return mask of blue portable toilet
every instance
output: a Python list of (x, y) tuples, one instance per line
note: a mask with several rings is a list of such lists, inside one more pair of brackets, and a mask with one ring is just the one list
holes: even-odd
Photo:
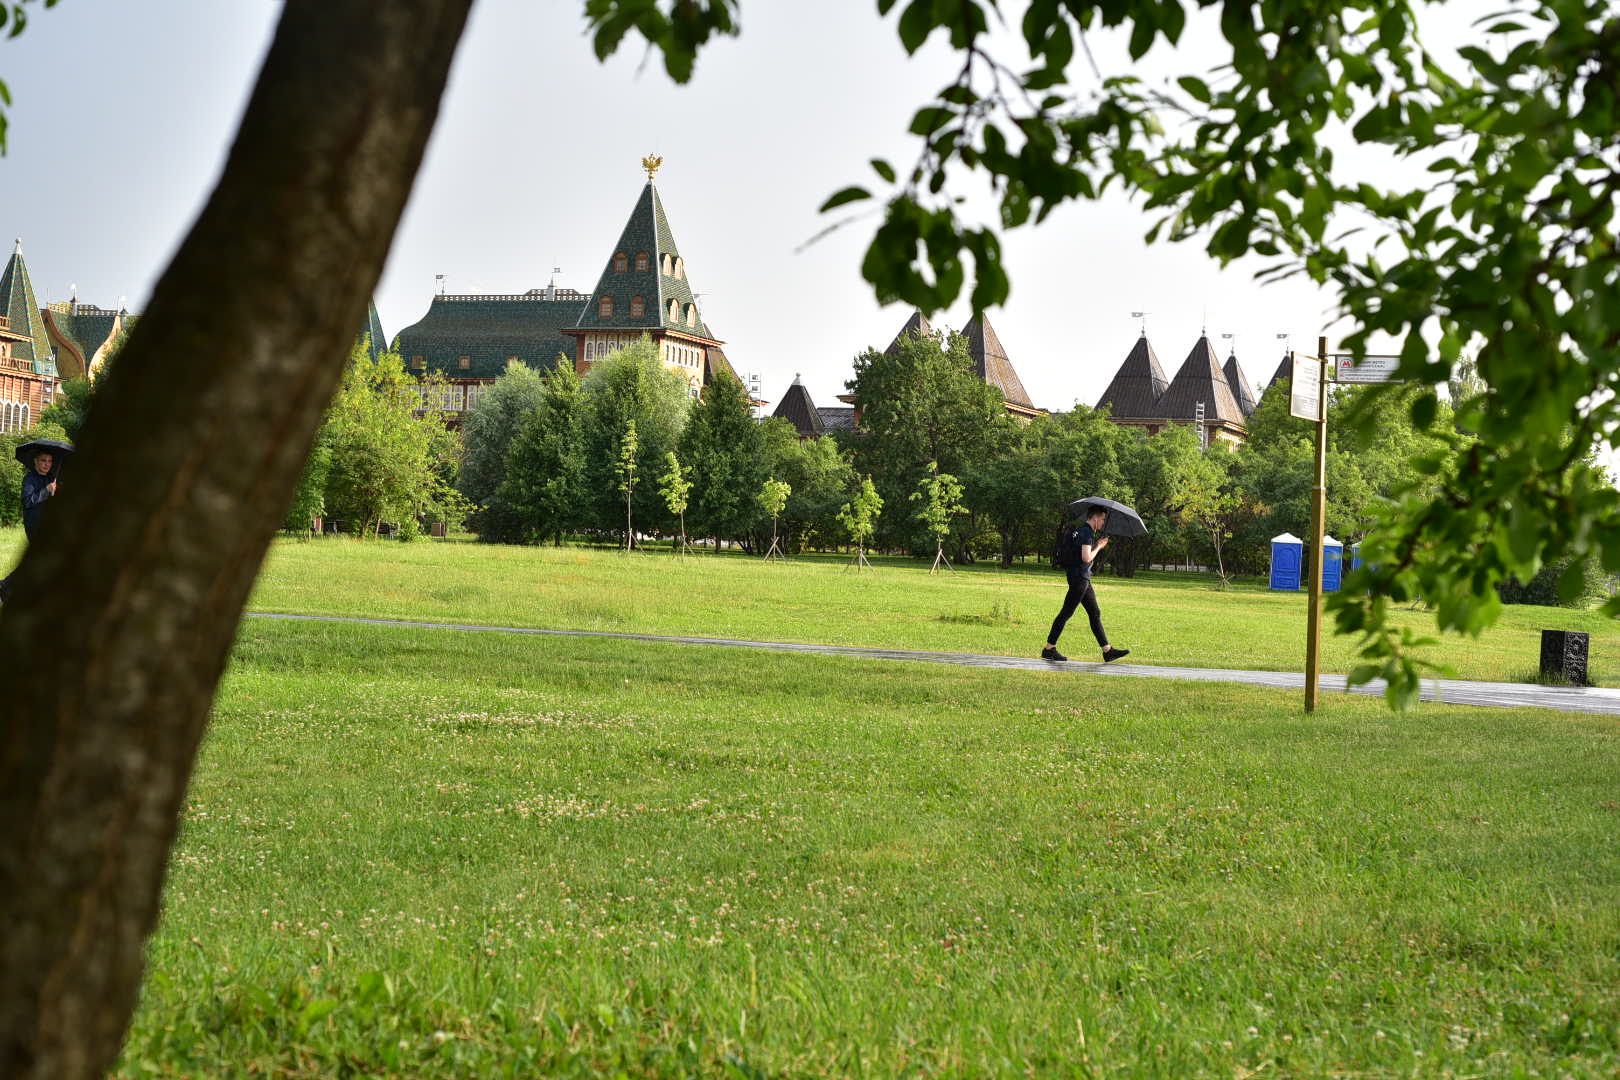
[(1335, 592), (1340, 589), (1342, 578), (1343, 544), (1330, 536), (1324, 536), (1323, 579), (1323, 592)]
[(1300, 588), (1303, 544), (1299, 538), (1289, 533), (1285, 533), (1273, 538), (1271, 542), (1271, 557), (1270, 588), (1274, 590), (1296, 591)]

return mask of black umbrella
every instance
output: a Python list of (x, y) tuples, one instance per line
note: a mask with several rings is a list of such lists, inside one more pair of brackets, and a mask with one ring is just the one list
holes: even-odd
[(62, 464), (76, 452), (71, 444), (51, 439), (36, 439), (20, 444), (15, 451), (15, 459), (27, 468), (32, 469), (35, 457), (42, 452), (50, 453), (55, 457), (50, 475), (53, 479), (60, 471)]
[(1106, 508), (1108, 516), (1103, 529), (1103, 534), (1125, 538), (1147, 536), (1147, 530), (1138, 513), (1131, 507), (1115, 501), (1098, 497), (1091, 497), (1072, 501), (1067, 507), (1068, 516), (1072, 519), (1082, 519), (1091, 507)]

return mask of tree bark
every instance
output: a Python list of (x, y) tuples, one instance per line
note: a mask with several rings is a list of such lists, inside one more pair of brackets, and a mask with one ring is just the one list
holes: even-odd
[(166, 273), (92, 407), (78, 449), (17, 572), (0, 624), (0, 679), (10, 700), (0, 735), (0, 1076), (10, 1079), (103, 1077), (115, 1060), (131, 1016), (185, 789), (249, 589), (292, 494), (373, 289), (421, 160), (472, 0), (289, 0), (218, 185)]

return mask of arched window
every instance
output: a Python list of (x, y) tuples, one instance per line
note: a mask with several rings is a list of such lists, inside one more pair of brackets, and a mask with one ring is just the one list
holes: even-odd
[(648, 271), (650, 264), (650, 257), (648, 252), (644, 251), (639, 251), (635, 257), (635, 270), (638, 272), (644, 272)]
[(631, 297), (630, 306), (630, 315), (633, 317), (642, 317), (645, 313), (645, 302), (643, 296), (638, 295)]
[(605, 318), (612, 317), (614, 313), (614, 308), (613, 297), (610, 295), (604, 295), (599, 302), (599, 317)]
[(671, 256), (666, 253), (661, 258), (661, 273), (666, 276), (673, 275), (673, 261)]
[(684, 279), (684, 260), (677, 256), (674, 261), (674, 276), (678, 279)]
[(628, 260), (626, 255), (623, 251), (615, 253), (613, 257), (613, 269), (615, 273), (625, 273), (628, 267)]
[(672, 322), (679, 322), (680, 316), (679, 303), (673, 299), (669, 302), (668, 313), (668, 319)]
[(688, 327), (695, 327), (697, 324), (697, 313), (695, 305), (687, 305), (686, 312), (686, 323)]

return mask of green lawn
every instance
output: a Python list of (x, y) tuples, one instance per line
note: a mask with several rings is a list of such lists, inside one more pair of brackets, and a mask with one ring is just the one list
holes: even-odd
[[(874, 572), (856, 575), (835, 558), (798, 559), (783, 565), (740, 556), (674, 558), (666, 553), (639, 555), (577, 548), (524, 548), (462, 543), (365, 543), (337, 539), (277, 544), (251, 604), (257, 610), (463, 621), (539, 627), (717, 636), (1028, 656), (1038, 652), (1064, 593), (1063, 579), (1055, 570), (978, 568), (933, 576), (917, 561), (882, 562)], [(1134, 580), (1099, 577), (1098, 593), (1112, 641), (1133, 650), (1132, 663), (1303, 671), (1305, 595), (1274, 593), (1254, 583), (1221, 593), (1202, 575), (1153, 573)], [(1513, 681), (1533, 676), (1538, 665), (1540, 628), (1583, 629), (1591, 634), (1591, 678), (1602, 686), (1620, 684), (1620, 624), (1590, 611), (1509, 606), (1497, 626), (1477, 640), (1451, 636), (1425, 653), (1460, 678)], [(1346, 672), (1353, 666), (1354, 639), (1324, 635), (1324, 670)], [(1062, 638), (1066, 653), (1077, 659), (1095, 659), (1095, 647), (1081, 612)], [(1433, 615), (1415, 610), (1397, 612), (1396, 622), (1432, 634)]]
[(244, 627), (192, 788), (146, 990), (120, 1075), (400, 1076), (1245, 1075), (1613, 1075), (1620, 1058), (1620, 727), (1610, 718), (1431, 706), (1397, 717), (1375, 700), (1339, 698), (1308, 720), (1293, 696), (1251, 689), (575, 639), (540, 639), (359, 626), (252, 623)]
[[(122, 1077), (845, 1076), (1616, 1076), (1620, 1051), (1620, 722), (1602, 717), (1427, 705), (1397, 716), (1375, 699), (1334, 695), (1310, 718), (1293, 694), (1240, 687), (579, 639), (256, 621), (244, 624), (194, 779)], [(976, 571), (935, 578), (907, 564), (860, 577), (818, 560), (770, 566), (739, 558), (626, 557), (605, 551), (326, 541), (277, 544), (253, 605), (274, 610), (1022, 653), (1037, 645), (1063, 590), (1055, 573)], [(1298, 667), (1302, 598), (1157, 576), (1099, 587), (1116, 637), (1148, 662)], [(1512, 608), (1502, 627), (1443, 651), (1463, 675), (1504, 678), (1534, 667), (1536, 627), (1552, 624), (1592, 629), (1595, 671), (1612, 675), (1615, 628), (1584, 613)]]

